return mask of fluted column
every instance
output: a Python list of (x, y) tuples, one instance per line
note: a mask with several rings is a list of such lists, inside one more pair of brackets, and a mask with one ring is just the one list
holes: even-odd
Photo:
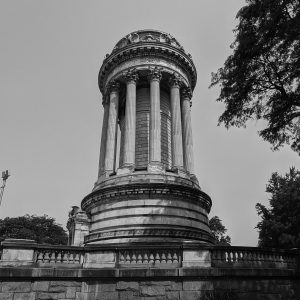
[(171, 114), (171, 118), (172, 152), (172, 167), (174, 168), (183, 169), (183, 161), (182, 138), (182, 127), (181, 123), (180, 100), (180, 81), (179, 77), (174, 74), (170, 79), (169, 84), (170, 82)]
[(105, 157), (105, 173), (111, 173), (115, 171), (116, 146), (117, 136), (117, 123), (118, 117), (119, 95), (119, 83), (112, 81), (109, 87), (109, 93), (110, 93), (109, 97), (110, 101), (109, 106), (108, 122), (107, 133), (106, 150)]
[(136, 129), (136, 83), (138, 76), (135, 70), (130, 70), (125, 74), (126, 82), (126, 95), (125, 118), (125, 124), (124, 147), (124, 155), (123, 168), (133, 169), (135, 164), (135, 151)]
[(182, 125), (183, 147), (184, 169), (185, 167), (186, 171), (192, 174), (194, 173), (194, 168), (193, 145), (192, 135), (191, 114), (191, 107), (190, 100), (192, 96), (191, 90), (189, 88), (185, 88), (182, 90), (181, 99), (181, 107)]
[(101, 139), (100, 150), (99, 167), (98, 178), (104, 173), (105, 169), (105, 155), (106, 151), (107, 133), (108, 124), (109, 110), (109, 101), (108, 97), (104, 97), (102, 102), (104, 110), (103, 118), (102, 127)]
[(149, 78), (150, 82), (150, 143), (149, 151), (150, 153), (149, 158), (149, 162), (148, 171), (158, 171), (162, 169), (161, 158), (161, 126), (160, 103), (160, 88), (161, 72), (157, 67), (151, 71)]

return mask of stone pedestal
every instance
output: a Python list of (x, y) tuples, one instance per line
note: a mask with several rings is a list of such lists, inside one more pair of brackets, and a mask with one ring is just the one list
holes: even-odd
[(86, 213), (85, 212), (80, 210), (78, 206), (73, 206), (73, 207), (69, 214), (69, 218), (68, 220), (67, 227), (69, 231), (69, 245), (74, 246), (82, 246), (84, 243), (84, 238), (89, 232), (89, 224), (90, 222)]

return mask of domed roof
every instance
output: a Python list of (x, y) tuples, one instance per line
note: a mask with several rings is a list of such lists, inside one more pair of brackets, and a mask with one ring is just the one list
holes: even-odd
[(162, 31), (149, 29), (145, 29), (147, 30), (139, 30), (132, 32), (121, 39), (115, 46), (113, 50), (113, 52), (123, 48), (124, 47), (131, 44), (147, 42), (147, 43), (152, 42), (156, 42), (168, 44), (177, 48), (184, 52), (184, 50), (181, 44), (171, 35)]

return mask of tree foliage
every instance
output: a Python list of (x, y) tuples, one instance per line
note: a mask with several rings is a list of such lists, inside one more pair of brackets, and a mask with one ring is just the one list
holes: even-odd
[(227, 230), (218, 216), (213, 216), (209, 221), (209, 226), (215, 238), (217, 246), (218, 245), (222, 245), (227, 246), (225, 245), (230, 245), (231, 241), (231, 239), (227, 234), (225, 237)]
[(224, 123), (227, 128), (231, 126), (245, 126), (249, 119), (266, 120), (266, 127), (258, 133), (263, 139), (271, 143), (275, 151), (284, 144), (289, 144), (300, 156), (300, 29), (300, 0), (246, 0), (247, 4), (238, 12), (237, 16), (239, 23), (235, 29), (235, 41), (231, 46), (233, 53), (227, 59), (223, 67), (219, 69), (217, 73), (213, 73), (211, 86), (220, 85), (222, 89), (217, 100), (225, 103), (225, 110), (219, 118), (219, 124)]
[(258, 223), (257, 227), (259, 231), (259, 246), (264, 247), (287, 248), (300, 247), (300, 172), (294, 168), (291, 168), (288, 173), (281, 177), (277, 172), (273, 173), (266, 187), (266, 192), (271, 193), (270, 203), (270, 207), (269, 209), (260, 203), (256, 204), (256, 208), (259, 215), (263, 219)]
[(2, 239), (9, 238), (26, 239), (30, 239), (34, 240), (38, 243), (47, 243), (56, 245), (59, 244), (67, 245), (68, 236), (65, 230), (60, 225), (56, 223), (54, 218), (48, 217), (47, 215), (39, 216), (31, 215), (19, 216), (21, 217), (10, 218), (8, 217), (0, 221), (0, 236)]

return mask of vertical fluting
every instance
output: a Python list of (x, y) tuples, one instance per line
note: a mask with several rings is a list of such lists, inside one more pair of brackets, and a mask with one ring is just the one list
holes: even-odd
[(135, 70), (129, 70), (126, 74), (126, 95), (125, 118), (125, 125), (124, 148), (124, 156), (123, 167), (134, 167), (135, 163), (135, 150), (136, 128), (136, 83), (138, 76)]
[(110, 173), (115, 171), (115, 161), (116, 151), (117, 129), (118, 112), (119, 98), (119, 84), (116, 82), (111, 82), (109, 89), (110, 93), (109, 114), (108, 119), (107, 140), (106, 144), (105, 165), (105, 171), (106, 173)]
[(191, 115), (191, 108), (190, 101), (192, 94), (189, 88), (185, 88), (182, 92), (181, 97), (181, 102), (182, 124), (182, 129), (183, 143), (184, 167), (186, 171), (192, 174), (194, 173), (194, 169), (193, 146), (192, 134)]
[(155, 68), (155, 69), (151, 71), (150, 78), (150, 136), (150, 165), (154, 164), (158, 165), (161, 164), (161, 126), (160, 103), (160, 87), (161, 73), (159, 69)]
[(171, 119), (172, 144), (172, 168), (183, 168), (183, 161), (182, 138), (182, 128), (181, 123), (180, 100), (180, 93), (179, 78), (174, 75), (170, 78), (170, 85)]
[(101, 140), (100, 149), (99, 167), (99, 171), (98, 176), (99, 177), (104, 173), (105, 169), (105, 155), (106, 151), (107, 133), (108, 124), (109, 110), (109, 102), (107, 98), (108, 97), (104, 97), (103, 102), (103, 106), (104, 110), (102, 126)]

